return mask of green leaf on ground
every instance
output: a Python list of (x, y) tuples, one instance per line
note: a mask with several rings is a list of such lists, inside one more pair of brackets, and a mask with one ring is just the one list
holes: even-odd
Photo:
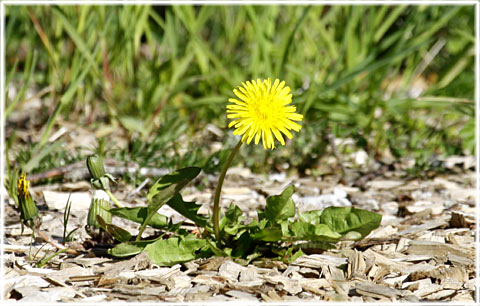
[(123, 242), (108, 250), (108, 254), (117, 257), (126, 257), (136, 255), (142, 252), (146, 246), (156, 241), (157, 239), (153, 240), (133, 241), (127, 242)]
[[(147, 216), (147, 207), (124, 207), (120, 208), (113, 208), (109, 210), (111, 214), (137, 223), (143, 223)], [(150, 220), (147, 225), (151, 227), (159, 229), (164, 228), (168, 225), (168, 219), (166, 216), (156, 213), (155, 213)]]
[(324, 224), (312, 224), (304, 222), (298, 222), (292, 223), (290, 227), (293, 233), (293, 237), (296, 240), (322, 241), (329, 242), (333, 242), (338, 241), (338, 239), (342, 237), (342, 235), (334, 231)]
[(145, 247), (148, 256), (154, 263), (158, 265), (171, 266), (175, 264), (184, 262), (196, 259), (198, 255), (196, 253), (207, 244), (206, 240), (197, 238), (193, 235), (189, 235), (185, 237), (175, 237), (167, 239), (160, 239), (155, 242), (150, 244)]
[(100, 215), (96, 215), (96, 218), (101, 228), (110, 234), (116, 239), (121, 242), (126, 242), (130, 240), (132, 236), (129, 232), (120, 227), (113, 224), (107, 223)]
[(324, 224), (331, 228), (334, 231), (343, 234), (353, 231), (360, 233), (361, 235), (360, 239), (365, 237), (373, 230), (379, 227), (382, 217), (381, 215), (376, 213), (365, 210), (353, 208), (354, 207), (327, 207), (322, 213), (320, 217), (320, 223)]

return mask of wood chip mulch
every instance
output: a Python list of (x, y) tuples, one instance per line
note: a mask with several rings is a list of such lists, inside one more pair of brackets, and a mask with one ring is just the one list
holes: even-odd
[[(339, 178), (324, 176), (290, 177), (278, 174), (256, 175), (244, 168), (234, 168), (229, 171), (223, 192), (223, 208), (234, 201), (250, 219), (256, 216), (256, 208), (264, 206), (266, 194), (277, 194), (290, 184), (295, 184), (297, 191), (294, 200), (299, 210), (323, 209), (328, 206), (352, 206), (377, 212), (383, 215), (381, 227), (359, 242), (344, 241), (337, 244), (337, 248), (329, 251), (305, 250), (308, 255), (299, 258), (291, 264), (265, 259), (242, 265), (228, 258), (213, 257), (167, 267), (154, 265), (144, 254), (121, 260), (87, 250), (81, 251), (79, 256), (63, 253), (53, 258), (40, 269), (34, 265), (45, 256), (53, 254), (54, 249), (37, 238), (30, 247), (31, 233), (27, 228), (22, 234), (11, 200), (5, 206), (4, 280), (6, 301), (30, 302), (142, 302), (146, 301), (157, 302), (221, 302), (235, 300), (272, 302), (321, 301), (376, 302), (448, 302), (473, 303), (475, 298), (475, 174), (471, 167), (455, 168), (447, 174), (440, 174), (424, 179), (403, 179), (399, 169), (386, 171), (369, 179), (359, 187), (354, 184), (341, 183)], [(42, 229), (61, 243), (63, 232), (63, 208), (71, 192), (72, 207), (68, 230), (78, 227), (72, 247), (79, 246), (87, 237), (84, 228), (89, 202), (88, 184), (81, 181), (67, 184), (35, 187), (34, 191), (42, 216)], [(185, 200), (203, 203), (200, 213), (208, 213), (216, 177), (203, 174), (198, 180), (208, 181), (207, 188), (200, 191), (190, 185), (183, 193)], [(144, 190), (131, 197), (133, 187), (117, 195), (128, 206), (145, 205)], [(139, 227), (115, 217), (114, 223), (127, 228), (135, 234)], [(170, 216), (177, 221), (183, 218), (167, 207), (158, 212)], [(364, 173), (359, 173), (351, 182), (359, 179)]]

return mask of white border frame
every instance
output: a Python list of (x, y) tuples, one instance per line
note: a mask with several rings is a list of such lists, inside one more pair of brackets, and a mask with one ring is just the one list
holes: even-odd
[[(288, 5), (328, 4), (333, 5), (414, 5), (473, 5), (475, 10), (475, 31), (476, 43), (475, 72), (476, 148), (476, 231), (475, 247), (476, 261), (476, 278), (475, 299), (476, 303), (480, 303), (480, 275), (479, 271), (480, 261), (480, 231), (479, 227), (480, 205), (480, 130), (480, 51), (480, 2), (472, 0), (447, 1), (443, 0), (431, 1), (388, 0), (384, 1), (378, 0), (370, 1), (336, 0), (326, 0), (320, 1), (310, 0), (279, 0), (275, 1), (261, 0), (253, 1), (231, 0), (227, 1), (215, 0), (195, 1), (187, 0), (183, 1), (125, 0), (114, 0), (110, 1), (104, 0), (95, 1), (91, 0), (66, 0), (62, 1), (44, 0), (0, 0), (0, 55), (0, 155), (0, 180), (3, 185), (5, 177), (4, 173), (5, 167), (5, 120), (4, 116), (5, 94), (5, 5), (47, 5), (51, 4), (82, 5), (92, 4), (103, 5), (139, 5), (146, 4), (169, 5), (244, 5), (248, 4), (265, 5), (273, 4)], [(0, 191), (0, 241), (1, 245), (0, 262), (0, 287), (2, 305), (49, 305), (53, 303), (15, 303), (5, 302), (4, 297), (5, 282), (3, 276), (5, 275), (4, 260), (4, 193)], [(297, 303), (287, 302), (275, 303), (246, 302), (228, 302), (229, 305), (292, 305), (319, 304), (309, 302)], [(93, 304), (102, 305), (127, 304), (132, 305), (150, 305), (154, 304), (169, 305), (183, 305), (187, 303), (121, 303), (104, 302)], [(222, 305), (226, 302), (196, 302), (187, 304), (194, 305)], [(467, 303), (455, 302), (430, 302), (436, 305), (464, 305)], [(391, 305), (423, 305), (426, 303), (406, 303), (396, 302)], [(321, 304), (334, 305), (348, 305), (353, 303), (340, 303), (324, 302)], [(57, 303), (64, 305), (81, 305), (78, 303)]]

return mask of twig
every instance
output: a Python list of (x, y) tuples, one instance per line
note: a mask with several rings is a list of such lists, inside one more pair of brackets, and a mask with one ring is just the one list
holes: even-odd
[[(40, 173), (28, 175), (27, 179), (33, 183), (43, 180), (53, 178), (59, 176), (63, 176), (67, 173), (81, 168), (85, 168), (85, 163), (83, 162), (78, 162), (73, 164), (60, 167), (48, 170)], [(86, 168), (86, 173), (88, 176), (88, 171)]]
[[(70, 178), (73, 180), (79, 180), (86, 179), (90, 177), (88, 170), (85, 165), (85, 162), (78, 162), (73, 164), (52, 169), (41, 173), (29, 175), (27, 179), (33, 183), (43, 180), (62, 176)], [(106, 172), (110, 173), (114, 176), (120, 176), (126, 173), (133, 174), (137, 173), (143, 176), (155, 177), (162, 176), (168, 173), (170, 170), (163, 168), (159, 168), (139, 167), (138, 165), (124, 166), (115, 166), (116, 162), (106, 162), (105, 168)]]
[(50, 244), (56, 248), (60, 250), (66, 249), (65, 250), (65, 252), (71, 254), (75, 255), (79, 255), (80, 253), (77, 251), (73, 249), (68, 248), (59, 243), (55, 241), (49, 237), (44, 233), (37, 229), (35, 229), (35, 233), (39, 236), (46, 242)]
[(151, 180), (148, 178), (146, 178), (138, 187), (127, 195), (127, 198), (131, 197), (138, 193), (141, 189), (144, 189), (142, 188), (146, 186), (145, 185)]

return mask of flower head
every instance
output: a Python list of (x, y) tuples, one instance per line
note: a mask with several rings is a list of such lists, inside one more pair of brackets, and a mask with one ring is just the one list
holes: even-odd
[(29, 189), (30, 181), (27, 180), (25, 174), (22, 174), (18, 180), (17, 182), (17, 186), (18, 196), (23, 197), (21, 198), (26, 198), (30, 197)]
[(102, 158), (96, 154), (88, 156), (86, 162), (88, 170), (91, 176), (91, 183), (94, 188), (104, 190), (109, 189), (109, 181), (115, 182), (115, 178), (110, 174), (105, 172), (105, 170)]
[(17, 182), (17, 194), (18, 202), (20, 210), (21, 219), (25, 225), (32, 227), (38, 224), (38, 210), (34, 202), (29, 190), (30, 181), (27, 180), (25, 174), (22, 174)]
[(285, 87), (285, 81), (280, 82), (277, 78), (272, 85), (271, 78), (261, 81), (260, 79), (245, 82), (232, 92), (240, 99), (231, 98), (228, 102), (235, 103), (227, 106), (227, 117), (234, 120), (229, 123), (229, 127), (235, 127), (233, 135), (242, 135), (242, 142), (250, 143), (255, 137), (255, 144), (258, 144), (261, 137), (264, 149), (275, 149), (275, 144), (274, 137), (284, 146), (285, 142), (283, 135), (290, 139), (292, 138), (291, 130), (298, 132), (302, 127), (293, 121), (302, 121), (303, 115), (295, 113), (297, 107), (289, 105), (292, 101), (292, 97), (289, 86)]

